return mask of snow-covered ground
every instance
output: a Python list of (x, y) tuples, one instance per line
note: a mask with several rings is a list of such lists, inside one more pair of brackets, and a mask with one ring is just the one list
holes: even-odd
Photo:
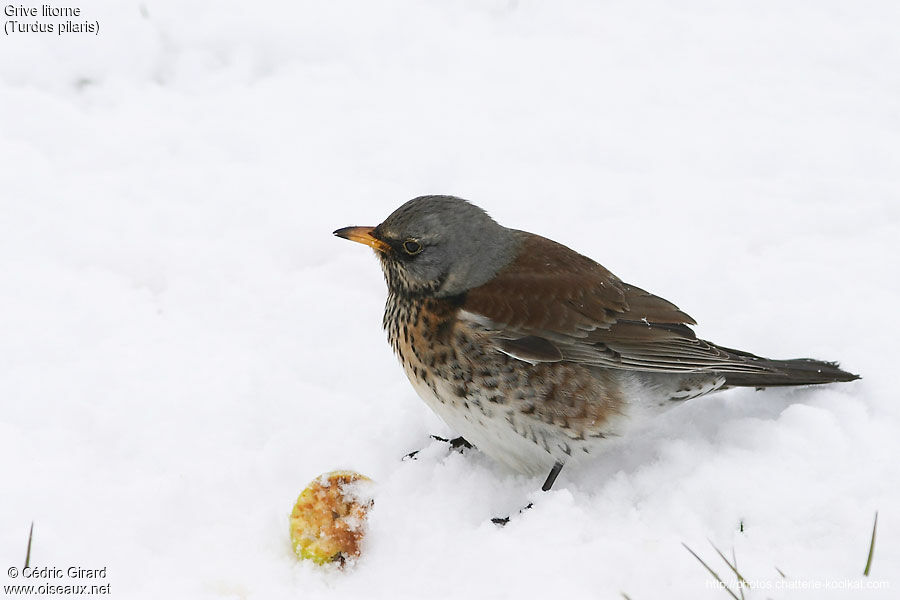
[[(900, 592), (900, 399), (897, 389), (900, 316), (900, 8), (893, 0), (790, 2), (388, 1), (252, 2), (91, 0), (80, 5), (84, 19), (101, 23), (99, 35), (14, 34), (0, 38), (0, 574), (2, 585), (30, 583), (6, 573), (23, 562), (28, 525), (35, 521), (32, 566), (106, 568), (112, 596), (127, 598), (617, 598), (728, 598), (682, 545), (684, 541), (724, 577), (729, 572), (707, 541), (736, 556), (742, 572), (757, 588), (748, 598), (895, 598)], [(472, 199), (505, 225), (544, 234), (593, 257), (625, 279), (673, 301), (698, 320), (701, 337), (778, 358), (805, 356), (837, 360), (863, 380), (813, 389), (725, 392), (678, 406), (580, 472), (564, 472), (552, 493), (535, 492), (542, 482), (507, 472), (478, 453), (451, 454), (428, 434), (451, 434), (415, 395), (390, 351), (379, 323), (386, 289), (372, 253), (330, 235), (340, 226), (375, 224), (408, 197), (446, 192)], [(298, 562), (291, 552), (286, 518), (298, 493), (315, 475), (337, 468), (355, 468), (379, 482), (364, 555), (354, 569), (339, 574)], [(870, 581), (888, 589), (796, 591), (778, 585), (860, 585), (875, 510), (881, 515)], [(536, 506), (501, 529), (489, 521), (530, 502)], [(400, 461), (403, 454), (424, 446), (418, 461)]]

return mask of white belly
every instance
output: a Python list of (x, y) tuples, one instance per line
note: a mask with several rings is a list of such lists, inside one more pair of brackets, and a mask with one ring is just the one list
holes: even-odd
[(557, 461), (565, 462), (571, 458), (563, 452), (561, 447), (553, 447), (554, 442), (550, 442), (550, 450), (546, 449), (543, 444), (522, 435), (507, 418), (507, 409), (502, 408), (486, 414), (472, 405), (471, 399), (467, 399), (471, 408), (465, 409), (464, 400), (455, 396), (446, 384), (438, 381), (437, 386), (440, 397), (428, 386), (419, 382), (414, 377), (408, 376), (415, 390), (425, 403), (451, 428), (484, 453), (515, 471), (531, 475), (547, 475)]

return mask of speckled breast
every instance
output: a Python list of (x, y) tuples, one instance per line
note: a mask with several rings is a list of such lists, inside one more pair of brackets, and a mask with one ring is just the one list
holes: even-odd
[(491, 342), (491, 332), (472, 322), (458, 318), (463, 299), (410, 298), (391, 294), (386, 305), (384, 324), (390, 342), (419, 396), (451, 427), (486, 454), (520, 472), (538, 474), (549, 470), (557, 460), (564, 462), (591, 453), (599, 441), (611, 432), (611, 423), (623, 413), (621, 383), (610, 372), (564, 362), (531, 364), (501, 353)]

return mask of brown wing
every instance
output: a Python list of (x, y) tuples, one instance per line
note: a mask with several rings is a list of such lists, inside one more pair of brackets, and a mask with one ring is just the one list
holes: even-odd
[(521, 243), (518, 258), (502, 270), (488, 283), (469, 291), (462, 306), (461, 317), (470, 319), (492, 335), (499, 350), (528, 362), (552, 362), (564, 360), (623, 369), (685, 372), (708, 371), (754, 371), (759, 369), (746, 361), (696, 337), (690, 326), (696, 322), (670, 302), (623, 282), (598, 263), (548, 239), (520, 231)]

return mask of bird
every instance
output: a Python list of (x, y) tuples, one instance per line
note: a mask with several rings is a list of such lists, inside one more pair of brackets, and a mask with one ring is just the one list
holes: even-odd
[(542, 489), (549, 491), (564, 465), (579, 463), (601, 454), (610, 441), (627, 435), (634, 426), (679, 403), (733, 387), (803, 386), (856, 380), (859, 376), (840, 369), (838, 363), (809, 359), (772, 360), (698, 339), (692, 328), (697, 322), (669, 301), (623, 281), (596, 261), (546, 237), (502, 226), (475, 204), (455, 196), (431, 195), (410, 199), (376, 226), (343, 227), (332, 234), (371, 247), (379, 260), (388, 289), (383, 320), (388, 339), (416, 393), (445, 423), (482, 452), (515, 471), (533, 476), (547, 474)]

